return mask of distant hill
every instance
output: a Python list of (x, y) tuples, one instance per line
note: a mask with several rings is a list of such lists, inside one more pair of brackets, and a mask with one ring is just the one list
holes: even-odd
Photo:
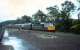
[(8, 20), (0, 23), (0, 27), (4, 26), (8, 24), (15, 24), (16, 22), (16, 20)]

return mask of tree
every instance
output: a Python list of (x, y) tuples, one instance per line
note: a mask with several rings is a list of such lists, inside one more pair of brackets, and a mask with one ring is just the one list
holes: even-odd
[(62, 10), (66, 12), (70, 12), (74, 10), (75, 8), (74, 2), (73, 4), (71, 1), (64, 1), (66, 2), (62, 3)]
[[(79, 11), (80, 10), (80, 6), (79, 6), (77, 10)], [(80, 4), (80, 0), (78, 0), (76, 1)]]
[(80, 4), (80, 0), (76, 0), (79, 2)]
[(26, 15), (25, 15), (23, 16), (22, 16), (21, 20), (26, 23), (27, 22), (31, 22), (31, 17), (30, 17)]
[(59, 14), (59, 9), (56, 5), (52, 7), (48, 7), (47, 10), (50, 12), (48, 14), (51, 16), (57, 18), (55, 17), (59, 17), (60, 12)]
[(64, 18), (68, 20), (70, 16), (71, 15), (69, 14), (75, 10), (75, 6), (74, 3), (73, 3), (70, 1), (64, 1), (66, 2), (62, 3), (62, 12), (60, 13), (64, 13), (67, 14), (63, 17), (66, 17)]
[(75, 6), (74, 3), (73, 3), (70, 1), (64, 1), (66, 2), (62, 3), (62, 9), (61, 14), (65, 14), (65, 16), (63, 15), (67, 21), (70, 17), (70, 13), (74, 11), (75, 10)]
[[(48, 18), (52, 19), (51, 23), (52, 21), (53, 23), (55, 23), (53, 22), (58, 23), (54, 20), (59, 19), (60, 15), (60, 11), (58, 6), (56, 4), (55, 6), (46, 8), (48, 11), (48, 16), (49, 14)], [(54, 19), (53, 20), (53, 18), (54, 18)]]
[(23, 23), (22, 19), (21, 18), (17, 18), (16, 20), (16, 24), (20, 24)]
[[(79, 11), (78, 16), (78, 22), (80, 22), (80, 5), (77, 10)], [(80, 4), (80, 0), (77, 0), (79, 4)]]
[(40, 10), (37, 10), (39, 11), (35, 14), (33, 16), (35, 20), (36, 21), (45, 22), (45, 20), (47, 16)]
[(70, 1), (66, 1), (63, 3), (62, 4), (61, 16), (65, 17), (64, 18), (64, 26), (66, 31), (70, 29), (71, 23), (70, 17), (70, 13), (74, 11), (75, 10), (75, 6), (74, 3), (73, 3)]

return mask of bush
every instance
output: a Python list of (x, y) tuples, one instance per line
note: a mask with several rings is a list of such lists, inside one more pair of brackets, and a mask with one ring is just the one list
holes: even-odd
[(60, 23), (56, 24), (56, 30), (59, 31), (64, 31), (64, 23)]
[(71, 28), (71, 31), (77, 34), (80, 34), (80, 24), (75, 24), (77, 25), (73, 25)]

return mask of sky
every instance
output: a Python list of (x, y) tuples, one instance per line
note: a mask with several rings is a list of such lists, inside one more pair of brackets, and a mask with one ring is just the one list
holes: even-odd
[[(0, 0), (0, 22), (7, 20), (14, 20), (21, 17), (21, 16), (26, 15), (30, 16), (34, 14), (40, 9), (41, 10), (46, 14), (47, 12), (46, 7), (48, 7), (56, 5), (61, 6), (59, 5), (65, 1), (66, 0)], [(71, 1), (76, 4), (77, 4), (76, 0), (68, 0)], [(76, 17), (73, 17), (77, 15), (75, 13), (77, 12), (73, 13), (76, 15), (72, 15), (74, 16), (72, 17), (76, 19)]]

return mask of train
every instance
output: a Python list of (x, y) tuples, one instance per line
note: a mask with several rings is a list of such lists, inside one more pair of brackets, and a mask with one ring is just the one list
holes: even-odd
[(20, 30), (32, 30), (45, 31), (49, 31), (47, 30), (55, 31), (55, 25), (48, 23), (43, 23), (37, 24), (27, 23), (25, 24), (18, 24), (8, 25), (7, 28), (12, 28)]

